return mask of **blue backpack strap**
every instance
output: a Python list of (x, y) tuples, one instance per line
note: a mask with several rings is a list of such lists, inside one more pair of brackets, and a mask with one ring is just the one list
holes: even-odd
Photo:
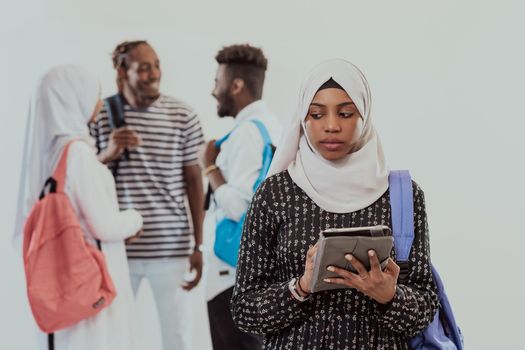
[(264, 179), (265, 179), (270, 167), (273, 156), (272, 141), (270, 137), (266, 127), (261, 121), (257, 120), (251, 120), (257, 127), (262, 137), (264, 146), (263, 150), (262, 161), (261, 169), (258, 177), (254, 184), (253, 190), (255, 192)]
[(396, 260), (401, 269), (400, 278), (402, 280), (407, 277), (409, 256), (414, 238), (414, 219), (413, 196), (412, 181), (408, 170), (401, 170), (399, 171), (391, 171), (389, 177), (389, 184), (391, 211), (392, 228), (394, 240), (394, 246), (396, 250)]
[[(259, 176), (255, 182), (253, 188), (254, 193), (265, 178), (267, 174), (273, 157), (272, 142), (269, 134), (266, 127), (261, 121), (257, 120), (250, 120), (250, 122), (254, 123), (258, 129), (261, 135), (264, 144), (263, 150), (261, 170)], [(231, 134), (235, 129), (234, 129), (221, 138), (215, 142), (215, 147), (219, 149), (224, 142), (229, 138)]]
[[(271, 145), (272, 143), (271, 139), (267, 130), (265, 126), (261, 121), (257, 120), (251, 120), (249, 121), (253, 123), (256, 125), (260, 132), (263, 139), (263, 143), (265, 146), (269, 144)], [(215, 142), (215, 147), (220, 148), (223, 143), (229, 138), (232, 133), (236, 128), (236, 126), (234, 129), (229, 132), (224, 136)]]
[(220, 149), (221, 145), (228, 139), (233, 131), (233, 130), (231, 131), (221, 138), (219, 140), (215, 141), (215, 147), (218, 149)]
[(269, 134), (266, 127), (265, 126), (261, 121), (257, 120), (249, 120), (256, 125), (260, 132), (263, 140), (264, 145), (272, 144), (272, 142)]
[[(246, 216), (246, 211), (238, 222), (225, 218), (218, 222), (216, 228), (216, 237), (214, 245), (214, 251), (216, 256), (234, 268), (237, 264), (238, 254), (242, 233), (243, 224)], [(261, 169), (258, 177), (253, 186), (254, 193), (262, 181), (264, 180), (269, 169), (273, 154), (271, 139), (266, 128), (263, 123), (257, 120), (251, 120), (257, 127), (263, 139), (263, 149)], [(220, 148), (223, 142), (230, 136), (231, 132), (216, 142), (216, 147)]]

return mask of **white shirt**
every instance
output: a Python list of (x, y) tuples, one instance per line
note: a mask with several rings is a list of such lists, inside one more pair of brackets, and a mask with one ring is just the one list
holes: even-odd
[(253, 186), (260, 174), (264, 144), (259, 129), (249, 120), (257, 120), (263, 123), (267, 129), (273, 144), (277, 144), (282, 130), (281, 123), (261, 99), (250, 104), (240, 111), (235, 119), (234, 129), (231, 135), (221, 146), (221, 150), (216, 160), (216, 164), (220, 169), (226, 183), (217, 188), (213, 195), (209, 210), (207, 211), (204, 226), (204, 241), (209, 250), (207, 265), (208, 266), (207, 297), (209, 301), (218, 294), (234, 285), (235, 281), (235, 269), (215, 256), (213, 252), (216, 224), (225, 217), (237, 222), (247, 210), (253, 195)]
[(134, 300), (130, 282), (124, 239), (135, 234), (142, 226), (142, 217), (134, 209), (122, 211), (119, 210), (113, 177), (107, 168), (97, 160), (94, 150), (84, 142), (76, 142), (71, 145), (68, 153), (65, 190), (88, 241), (95, 245), (95, 238), (100, 240), (107, 267), (116, 289), (117, 295), (112, 304), (96, 315), (80, 322), (73, 326), (55, 333), (55, 349), (60, 350), (70, 349), (75, 350), (91, 349), (104, 350), (125, 350), (134, 349), (137, 343), (135, 337), (137, 333)]

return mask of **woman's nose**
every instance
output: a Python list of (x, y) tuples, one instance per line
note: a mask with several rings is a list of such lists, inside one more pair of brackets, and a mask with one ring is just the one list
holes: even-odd
[(333, 113), (329, 113), (325, 119), (326, 123), (325, 124), (325, 131), (328, 132), (337, 132), (341, 131), (341, 127), (339, 121), (339, 119), (337, 115)]

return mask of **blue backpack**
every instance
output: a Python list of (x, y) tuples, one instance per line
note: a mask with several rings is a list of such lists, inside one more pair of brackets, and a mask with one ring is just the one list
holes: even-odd
[[(389, 176), (392, 226), (394, 240), (394, 244), (396, 251), (397, 263), (401, 268), (400, 279), (406, 278), (408, 272), (409, 256), (414, 237), (414, 220), (413, 197), (412, 181), (408, 171), (392, 171)], [(453, 312), (444, 288), (443, 283), (436, 269), (432, 266), (432, 274), (438, 290), (439, 300), (439, 308), (431, 324), (420, 334), (416, 336), (409, 341), (410, 348), (416, 350), (464, 350), (463, 337), (456, 323)]]
[[(238, 252), (239, 251), (243, 225), (246, 215), (246, 211), (238, 222), (225, 218), (218, 222), (216, 229), (216, 234), (214, 248), (214, 252), (216, 256), (234, 268), (237, 264)], [(266, 128), (263, 123), (257, 120), (251, 120), (257, 127), (263, 139), (264, 144), (261, 169), (258, 177), (253, 186), (253, 194), (265, 178), (269, 169), (274, 153), (271, 139)], [(216, 147), (219, 149), (223, 142), (229, 138), (231, 132), (216, 142)]]

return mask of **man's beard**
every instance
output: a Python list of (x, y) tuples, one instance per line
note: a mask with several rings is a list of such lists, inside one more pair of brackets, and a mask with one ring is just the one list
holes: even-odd
[(218, 108), (217, 112), (218, 116), (222, 118), (223, 117), (234, 116), (235, 111), (234, 110), (234, 102), (232, 97), (225, 92), (226, 93), (221, 94), (217, 99), (218, 103)]
[(146, 89), (142, 88), (140, 85), (136, 87), (131, 87), (133, 92), (136, 97), (137, 101), (137, 103), (143, 107), (147, 107), (150, 105), (160, 97), (160, 90)]
[(156, 93), (152, 94), (151, 93), (145, 94), (139, 93), (139, 99), (141, 102), (141, 104), (146, 104), (148, 105), (152, 103), (157, 100), (160, 96), (160, 92), (157, 91)]

